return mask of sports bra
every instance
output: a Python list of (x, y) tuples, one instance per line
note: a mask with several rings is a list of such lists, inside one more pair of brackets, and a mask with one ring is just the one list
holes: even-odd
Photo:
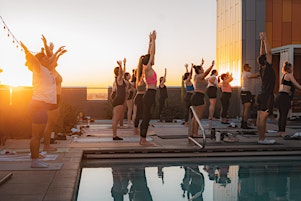
[(187, 92), (192, 91), (193, 93), (194, 87), (193, 85), (186, 85), (186, 90)]
[(153, 75), (151, 76), (145, 77), (146, 82), (148, 85), (152, 84), (157, 85), (157, 75), (155, 71), (153, 71)]
[(281, 81), (281, 84), (289, 86), (292, 86), (290, 87), (294, 86), (292, 82), (293, 81), (288, 81), (284, 79), (284, 76), (287, 74), (284, 74)]

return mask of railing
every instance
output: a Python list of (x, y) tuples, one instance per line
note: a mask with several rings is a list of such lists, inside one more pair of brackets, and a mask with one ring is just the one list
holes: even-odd
[[(189, 112), (189, 123), (188, 136), (188, 140), (189, 142), (193, 142), (196, 145), (202, 149), (204, 149), (206, 144), (206, 136), (205, 131), (197, 114), (194, 108), (194, 106), (190, 106), (190, 111), (192, 112)], [(194, 118), (194, 119), (198, 124), (202, 134), (202, 138), (203, 140), (202, 144), (201, 144), (193, 138), (192, 131), (192, 114)]]

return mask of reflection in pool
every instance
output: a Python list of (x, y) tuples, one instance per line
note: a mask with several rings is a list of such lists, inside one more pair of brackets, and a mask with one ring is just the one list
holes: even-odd
[(246, 163), (239, 163), (229, 165), (225, 163), (184, 163), (180, 165), (159, 163), (161, 165), (143, 165), (139, 164), (135, 165), (114, 165), (110, 167), (99, 167), (95, 168), (88, 167), (82, 169), (77, 198), (78, 201), (108, 201), (112, 200), (117, 201), (180, 201), (189, 200), (200, 201), (204, 200), (221, 201), (234, 201), (249, 200), (253, 201), (288, 200), (298, 200), (300, 197), (298, 193), (300, 187), (301, 177), (301, 162), (295, 162), (291, 163), (280, 161), (282, 162)]

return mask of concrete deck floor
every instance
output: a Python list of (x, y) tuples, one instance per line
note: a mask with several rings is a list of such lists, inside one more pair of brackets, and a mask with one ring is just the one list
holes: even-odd
[[(277, 127), (276, 122), (269, 121), (267, 129), (267, 138), (276, 140), (277, 145), (258, 145), (257, 140), (258, 136), (250, 133), (242, 133), (237, 122), (238, 128), (229, 128), (228, 125), (222, 124), (217, 120), (213, 120), (213, 126), (217, 131), (228, 132), (236, 135), (240, 142), (229, 143), (225, 142), (216, 142), (207, 138), (205, 148), (201, 149), (193, 144), (188, 142), (187, 138), (175, 136), (185, 136), (188, 132), (188, 128), (182, 125), (180, 120), (176, 123), (161, 123), (154, 120), (150, 123), (155, 126), (150, 126), (148, 135), (157, 146), (155, 147), (143, 147), (138, 144), (139, 137), (133, 135), (132, 129), (119, 129), (120, 136), (130, 140), (123, 142), (115, 142), (111, 140), (111, 126), (110, 121), (97, 121), (88, 128), (85, 129), (85, 133), (76, 140), (86, 140), (86, 142), (74, 142), (74, 138), (69, 138), (66, 140), (56, 140), (57, 144), (52, 145), (58, 148), (57, 152), (50, 154), (56, 154), (59, 156), (54, 160), (47, 163), (63, 163), (63, 166), (58, 170), (30, 168), (26, 167), (22, 170), (0, 170), (0, 180), (12, 172), (12, 176), (0, 185), (0, 201), (67, 201), (74, 200), (80, 170), (82, 165), (82, 161), (91, 158), (101, 158), (105, 161), (119, 160), (125, 157), (135, 156), (138, 160), (142, 160), (148, 155), (164, 157), (187, 157), (246, 156), (289, 156), (287, 155), (301, 156), (301, 140), (284, 140), (277, 135)], [(9, 139), (0, 149), (18, 153), (29, 152), (29, 139), (19, 140)], [(293, 134), (297, 132), (301, 132), (300, 126), (300, 122), (293, 122), (288, 125), (287, 134)], [(24, 163), (19, 161), (0, 161), (0, 166), (7, 164), (18, 166), (24, 165)], [(210, 133), (207, 120), (201, 120), (206, 131), (206, 136), (209, 137)], [(173, 139), (162, 139), (162, 136), (170, 137)], [(197, 141), (202, 142), (202, 138), (196, 138)], [(31, 165), (28, 160), (26, 164)]]

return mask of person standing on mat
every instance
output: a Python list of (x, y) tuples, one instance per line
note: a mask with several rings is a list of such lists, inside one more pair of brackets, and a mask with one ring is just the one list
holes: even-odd
[(272, 54), (271, 49), (267, 40), (266, 34), (264, 32), (260, 32), (259, 36), (261, 41), (260, 50), (260, 56), (256, 59), (260, 67), (260, 74), (262, 85), (261, 89), (261, 93), (258, 95), (257, 100), (258, 104), (257, 119), (256, 123), (259, 137), (258, 140), (258, 144), (262, 144), (266, 145), (275, 143), (275, 140), (270, 140), (266, 139), (265, 135), (266, 131), (266, 122), (269, 114), (273, 112), (274, 96), (274, 90), (276, 75), (275, 77), (275, 72), (272, 66)]
[(278, 132), (279, 136), (284, 137), (286, 136), (286, 131), (285, 131), (289, 109), (291, 108), (291, 102), (293, 98), (294, 94), (295, 88), (301, 90), (301, 86), (296, 80), (294, 77), (293, 72), (293, 68), (292, 64), (286, 61), (283, 64), (282, 70), (283, 76), (280, 83), (279, 92), (276, 98), (279, 110), (278, 127)]
[(112, 94), (111, 96), (113, 109), (112, 126), (113, 136), (113, 140), (122, 140), (124, 139), (118, 136), (117, 135), (117, 129), (118, 123), (124, 116), (124, 107), (126, 99), (126, 95), (128, 87), (124, 79), (123, 80), (125, 69), (122, 69), (122, 61), (117, 61), (118, 66), (114, 68), (115, 80), (113, 84), (112, 90)]
[[(53, 74), (55, 78), (57, 95), (57, 104), (54, 104), (48, 111), (48, 119), (45, 130), (44, 135), (44, 146), (43, 151), (52, 152), (50, 151), (55, 151), (58, 149), (57, 148), (50, 146), (51, 136), (51, 131), (52, 133), (59, 117), (60, 112), (61, 96), (61, 84), (63, 80), (61, 75), (60, 75), (56, 69), (57, 65), (57, 61), (54, 65)], [(49, 58), (50, 59), (56, 55), (57, 55), (56, 61), (58, 60), (61, 55), (67, 52), (68, 51), (64, 49), (64, 46), (60, 47), (57, 51), (62, 53), (58, 54), (53, 52), (54, 47), (53, 43), (49, 43), (49, 45), (48, 46), (47, 41), (44, 35), (42, 35), (42, 40), (44, 44), (44, 49), (46, 54)]]
[(43, 53), (45, 52), (40, 52), (35, 55), (32, 54), (25, 45), (21, 41), (21, 45), (24, 51), (26, 60), (25, 64), (28, 68), (33, 74), (32, 81), (33, 89), (32, 99), (30, 103), (30, 108), (32, 123), (32, 134), (30, 143), (31, 159), (32, 157), (31, 166), (33, 168), (46, 168), (50, 166), (46, 163), (42, 162), (39, 158), (40, 140), (44, 134), (46, 125), (48, 120), (48, 111), (53, 104), (57, 104), (57, 97), (55, 77), (53, 75), (54, 64), (57, 62), (55, 60), (51, 60)]
[(165, 102), (168, 97), (168, 94), (167, 89), (165, 84), (166, 80), (166, 76), (167, 70), (165, 67), (165, 72), (163, 77), (160, 77), (159, 92), (159, 116), (160, 120), (158, 121), (163, 122), (162, 112), (165, 106)]
[(242, 76), (242, 83), (240, 95), (242, 104), (242, 113), (241, 128), (246, 129), (251, 129), (251, 127), (249, 127), (247, 122), (248, 120), (251, 108), (252, 98), (253, 97), (251, 91), (251, 79), (260, 77), (259, 73), (251, 73), (251, 66), (248, 64), (244, 64), (243, 69)]
[(142, 61), (143, 69), (143, 77), (145, 78), (146, 84), (146, 93), (144, 94), (143, 101), (143, 114), (142, 121), (140, 125), (140, 145), (145, 146), (154, 146), (154, 144), (146, 140), (146, 136), (147, 134), (148, 128), (155, 105), (156, 92), (157, 84), (157, 75), (154, 69), (153, 70), (155, 52), (156, 32), (157, 31), (153, 31), (149, 36), (150, 39), (149, 44), (150, 48), (149, 49), (149, 54), (147, 54), (141, 57)]
[(184, 121), (184, 125), (187, 126), (189, 125), (188, 120), (189, 120), (189, 116), (191, 103), (191, 98), (193, 94), (194, 90), (194, 87), (192, 81), (191, 82), (193, 71), (193, 64), (191, 67), (190, 71), (188, 71), (188, 64), (185, 64), (186, 72), (183, 76), (183, 80), (185, 85), (186, 91), (184, 99), (185, 103), (185, 112)]
[[(206, 105), (205, 100), (205, 96), (207, 88), (207, 82), (205, 78), (210, 72), (214, 66), (215, 61), (213, 59), (211, 66), (205, 71), (203, 67), (204, 60), (202, 58), (202, 62), (201, 65), (192, 65), (195, 70), (195, 75), (193, 81), (194, 88), (194, 92), (191, 98), (191, 105), (194, 106), (195, 112), (196, 112), (199, 119), (200, 120), (202, 119), (204, 110), (205, 110)], [(193, 138), (198, 136), (199, 125), (196, 120), (194, 116), (191, 120), (192, 134)]]
[(220, 76), (222, 81), (220, 84), (222, 93), (221, 96), (220, 101), (221, 99), (221, 123), (224, 124), (228, 124), (227, 118), (228, 114), (228, 112), (230, 104), (230, 100), (232, 93), (232, 88), (230, 84), (233, 80), (232, 74), (226, 73), (224, 73)]

